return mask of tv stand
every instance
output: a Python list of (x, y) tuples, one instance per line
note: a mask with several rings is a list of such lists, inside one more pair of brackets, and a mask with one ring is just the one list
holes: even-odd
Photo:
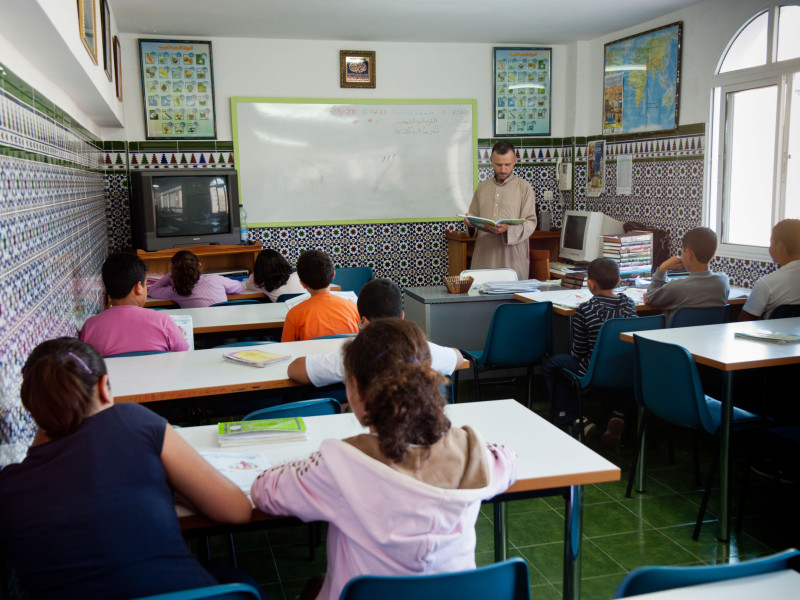
[(172, 258), (178, 251), (187, 250), (198, 256), (205, 272), (243, 270), (252, 274), (256, 258), (262, 247), (260, 243), (246, 245), (202, 245), (167, 249), (150, 252), (139, 249), (136, 254), (148, 265), (148, 271), (158, 273), (169, 273)]

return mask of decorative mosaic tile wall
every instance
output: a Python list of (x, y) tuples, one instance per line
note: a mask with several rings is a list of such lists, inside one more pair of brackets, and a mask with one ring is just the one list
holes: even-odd
[(104, 181), (101, 169), (101, 155), (95, 140), (66, 114), (0, 64), (0, 350), (0, 466), (22, 459), (35, 430), (32, 420), (20, 404), (21, 367), (30, 351), (43, 340), (76, 333), (86, 318), (100, 310), (102, 291), (99, 273), (107, 248)]
[[(702, 125), (687, 127), (688, 132), (657, 138), (607, 143), (607, 192), (596, 198), (586, 198), (586, 139), (513, 139), (518, 156), (515, 173), (530, 183), (536, 195), (538, 212), (551, 212), (553, 227), (560, 227), (564, 209), (574, 206), (579, 209), (601, 211), (623, 222), (635, 220), (670, 231), (670, 245), (676, 251), (684, 231), (701, 223), (702, 195), (705, 139)], [(304, 249), (318, 248), (330, 253), (337, 267), (370, 265), (378, 276), (391, 278), (403, 287), (440, 284), (440, 277), (448, 271), (445, 231), (463, 230), (462, 222), (419, 223), (258, 228), (251, 230), (251, 240), (279, 250), (293, 263)], [(123, 142), (106, 142), (109, 149), (104, 156), (108, 192), (109, 244), (112, 249), (120, 249), (131, 245), (127, 184), (127, 165), (134, 169), (208, 168), (236, 166), (230, 142), (217, 142), (214, 148), (203, 148), (201, 143), (164, 149), (155, 143), (133, 143), (127, 154)], [(729, 272), (736, 285), (749, 285), (773, 267), (761, 262), (716, 259), (712, 268)], [(633, 190), (630, 196), (616, 195), (616, 156), (633, 155)], [(558, 159), (574, 163), (575, 191), (558, 192), (555, 178), (555, 166)], [(479, 180), (493, 176), (489, 160), (493, 139), (478, 140)], [(544, 200), (545, 191), (553, 192), (553, 200)]]

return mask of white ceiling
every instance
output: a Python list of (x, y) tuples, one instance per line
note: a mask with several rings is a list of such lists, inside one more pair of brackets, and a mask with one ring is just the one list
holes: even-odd
[(413, 42), (559, 44), (592, 39), (633, 26), (697, 3), (701, 0), (342, 0), (108, 0), (120, 32), (144, 35), (332, 40)]

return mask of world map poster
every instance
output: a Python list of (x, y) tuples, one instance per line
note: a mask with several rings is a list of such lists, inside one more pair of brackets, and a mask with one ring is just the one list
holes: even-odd
[(678, 22), (606, 44), (604, 58), (603, 129), (605, 135), (611, 135), (673, 130), (678, 127), (678, 109), (682, 30), (682, 22)]

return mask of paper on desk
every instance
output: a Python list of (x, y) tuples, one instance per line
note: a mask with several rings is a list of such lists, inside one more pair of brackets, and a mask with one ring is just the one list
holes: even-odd
[(528, 279), (530, 280), (512, 281), (495, 281), (482, 283), (477, 286), (477, 291), (482, 294), (507, 294), (531, 292), (538, 291), (543, 282), (536, 279)]
[[(287, 308), (291, 308), (311, 297), (308, 292), (305, 292), (286, 301)], [(350, 300), (355, 303), (357, 303), (357, 295), (352, 291), (331, 291), (330, 293), (337, 296)]]
[(263, 453), (241, 453), (202, 451), (199, 453), (216, 469), (237, 485), (240, 489), (249, 494), (253, 482), (262, 471), (271, 468), (272, 464)]

